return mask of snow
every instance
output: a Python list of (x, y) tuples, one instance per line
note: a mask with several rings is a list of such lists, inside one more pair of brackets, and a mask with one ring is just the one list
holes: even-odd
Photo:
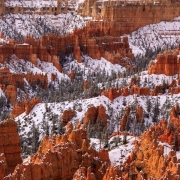
[(7, 14), (3, 16), (0, 16), (0, 32), (4, 32), (5, 38), (19, 39), (21, 35), (22, 36), (24, 37), (28, 35), (32, 35), (37, 39), (41, 38), (41, 36), (45, 34), (50, 32), (59, 34), (64, 35), (71, 33), (72, 33), (75, 28), (81, 28), (85, 26), (86, 22), (83, 17), (79, 16), (75, 12), (71, 12), (71, 13), (55, 15), (45, 15), (31, 14), (33, 15), (27, 14)]
[[(167, 143), (159, 142), (158, 141), (158, 145), (162, 145), (164, 148), (164, 155), (163, 153), (164, 156), (168, 155), (170, 151), (174, 151), (173, 148), (173, 146)], [(180, 151), (176, 151), (175, 155), (176, 154), (177, 159), (180, 159)]]
[(82, 63), (79, 63), (75, 60), (71, 61), (71, 54), (68, 58), (67, 63), (65, 63), (63, 67), (63, 71), (69, 74), (71, 70), (79, 69), (77, 70), (79, 71), (83, 71), (84, 73), (84, 79), (87, 79), (87, 75), (88, 76), (94, 72), (101, 72), (105, 71), (105, 73), (111, 75), (113, 71), (116, 74), (125, 72), (126, 68), (125, 68), (118, 64), (113, 64), (105, 59), (101, 57), (101, 59), (100, 60), (94, 59), (86, 55), (83, 55), (82, 58)]
[(133, 52), (136, 56), (139, 55), (145, 55), (147, 49), (151, 49), (153, 51), (157, 51), (158, 47), (159, 48), (162, 50), (177, 46), (179, 44), (180, 40), (180, 35), (179, 37), (180, 31), (180, 25), (179, 20), (180, 22), (180, 16), (173, 19), (175, 20), (171, 22), (167, 22), (163, 21), (159, 23), (155, 24), (150, 24), (146, 26), (140, 28), (136, 31), (133, 32), (129, 35), (128, 35), (130, 46), (131, 47)]
[[(125, 162), (125, 161), (131, 153), (132, 151), (133, 150), (135, 137), (133, 136), (127, 136), (127, 144), (125, 144), (119, 143), (118, 146), (109, 151), (109, 156), (111, 163), (111, 165), (117, 166)], [(123, 136), (119, 136), (122, 142)], [(109, 143), (113, 142), (112, 141), (112, 138), (111, 138)], [(116, 137), (117, 139), (117, 136)]]
[[(109, 145), (109, 156), (111, 164), (112, 165), (117, 166), (125, 162), (128, 157), (131, 153), (133, 149), (134, 145), (134, 140), (140, 140), (132, 136), (127, 135), (127, 143), (125, 144), (122, 143), (123, 137), (122, 135), (117, 135), (109, 139), (108, 143)], [(98, 151), (105, 145), (103, 141), (101, 143), (101, 147), (100, 144), (100, 140), (96, 138), (90, 138), (90, 143), (92, 147)]]

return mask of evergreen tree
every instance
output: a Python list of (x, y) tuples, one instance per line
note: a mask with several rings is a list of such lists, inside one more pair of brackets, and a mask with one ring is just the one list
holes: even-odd
[(178, 133), (176, 132), (174, 135), (174, 145), (175, 151), (178, 151), (179, 149), (178, 137)]

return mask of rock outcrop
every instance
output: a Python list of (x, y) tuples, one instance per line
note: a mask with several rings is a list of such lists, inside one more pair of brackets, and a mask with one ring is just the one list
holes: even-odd
[(126, 129), (126, 125), (128, 118), (128, 116), (130, 112), (130, 107), (126, 107), (124, 115), (121, 120), (120, 123), (120, 131), (125, 131)]
[(11, 112), (11, 117), (14, 118), (15, 118), (24, 112), (25, 112), (25, 106), (23, 102), (17, 102), (13, 108)]
[(65, 110), (62, 115), (62, 119), (64, 124), (66, 124), (74, 117), (75, 113), (75, 111), (73, 110)]
[[(78, 179), (78, 172), (82, 172), (85, 177), (89, 177), (90, 170), (91, 168), (91, 175), (93, 172), (93, 176), (97, 179), (102, 179), (103, 175), (103, 172), (98, 170), (102, 168), (102, 164), (106, 163), (106, 168), (109, 163), (108, 152), (102, 152), (106, 155), (105, 157), (98, 154), (95, 150), (90, 147), (89, 141), (86, 136), (86, 132), (83, 125), (78, 128), (80, 129), (73, 130), (72, 124), (68, 124), (66, 128), (66, 133), (60, 136), (55, 136), (51, 137), (45, 136), (42, 140), (39, 148), (37, 152), (28, 159), (30, 160), (25, 161), (20, 165), (17, 166), (13, 174), (3, 179), (8, 180), (16, 180), (14, 179), (20, 180), (22, 176), (25, 180), (37, 180), (42, 179), (46, 180), (55, 179), (71, 179), (74, 175), (74, 179)], [(93, 158), (97, 156), (99, 158)]]
[[(147, 96), (150, 95), (150, 89), (147, 87), (139, 87), (136, 85), (132, 85), (130, 89), (128, 87), (120, 88), (118, 90), (115, 88), (111, 88), (107, 91), (102, 90), (104, 91), (102, 91), (102, 95), (106, 96), (108, 98), (112, 101), (116, 98), (120, 96), (127, 96), (135, 94), (139, 95), (143, 95)], [(130, 84), (132, 84), (131, 82)]]
[(26, 115), (28, 115), (30, 112), (34, 107), (36, 105), (39, 103), (43, 102), (42, 101), (36, 97), (34, 97), (34, 98), (29, 101), (30, 100), (25, 100), (24, 102)]
[(21, 151), (21, 147), (19, 146), (20, 140), (20, 138), (17, 132), (17, 125), (15, 121), (8, 119), (1, 122), (0, 123), (0, 153), (4, 153), (0, 155), (0, 171), (2, 174), (0, 173), (0, 176), (2, 176), (3, 172), (3, 168), (4, 170), (4, 174), (7, 175), (13, 172), (17, 164), (23, 163), (22, 162), (22, 160), (20, 156)]
[(8, 99), (9, 99), (11, 104), (14, 105), (16, 103), (17, 99), (17, 88), (16, 87), (12, 85), (8, 85), (5, 90), (5, 94), (7, 98)]
[(35, 105), (42, 102), (41, 100), (36, 97), (34, 97), (34, 98), (29, 101), (30, 100), (25, 99), (25, 101), (23, 102), (17, 102), (13, 108), (12, 112), (11, 113), (11, 117), (14, 118), (15, 118), (24, 112), (26, 112), (26, 115), (28, 115), (32, 109), (33, 109)]
[(158, 54), (156, 57), (157, 62), (151, 61), (149, 65), (148, 72), (150, 74), (164, 74), (168, 76), (172, 76), (180, 73), (179, 56), (179, 49), (174, 49), (176, 50), (167, 50), (162, 53), (163, 54)]
[(83, 119), (83, 123), (86, 124), (91, 123), (89, 124), (99, 123), (102, 127), (103, 125), (103, 127), (107, 125), (107, 123), (106, 110), (102, 104), (100, 104), (100, 105), (96, 107), (94, 106), (90, 107), (85, 114), (84, 118)]
[(138, 123), (142, 123), (143, 119), (143, 108), (142, 107), (138, 105), (137, 107), (136, 105), (136, 115), (137, 121)]

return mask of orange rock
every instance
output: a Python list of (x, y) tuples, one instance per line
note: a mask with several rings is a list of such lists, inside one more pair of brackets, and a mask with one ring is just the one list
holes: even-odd
[(176, 80), (172, 80), (171, 85), (170, 83), (169, 87), (173, 87), (177, 86)]
[[(97, 179), (102, 179), (103, 173), (98, 170), (102, 167), (102, 163), (104, 160), (99, 157), (97, 152), (90, 147), (89, 139), (88, 141), (87, 136), (81, 136), (81, 134), (86, 134), (86, 130), (81, 126), (80, 129), (76, 129), (68, 128), (65, 135), (59, 136), (54, 136), (50, 137), (46, 136), (42, 139), (40, 146), (37, 152), (29, 158), (29, 160), (17, 166), (13, 174), (6, 177), (6, 180), (13, 180), (18, 179), (21, 177), (28, 180), (35, 179), (74, 179), (79, 180), (86, 179), (86, 173), (88, 168), (91, 167), (88, 171), (87, 175), (88, 179), (89, 177)], [(87, 151), (81, 151), (82, 145), (85, 146)], [(110, 158), (106, 157), (107, 165), (109, 164), (109, 159)]]
[(31, 86), (34, 87), (37, 85), (38, 85), (43, 88), (46, 89), (48, 85), (48, 80), (47, 75), (39, 74), (35, 73), (37, 74), (27, 73), (25, 76), (26, 79)]
[(76, 62), (81, 63), (82, 62), (80, 52), (80, 47), (79, 46), (75, 46), (74, 49), (74, 58), (78, 61)]
[(74, 70), (71, 70), (70, 74), (69, 75), (70, 78), (73, 83), (75, 76)]
[(126, 107), (124, 116), (122, 118), (120, 122), (120, 131), (125, 131), (126, 127), (127, 119), (130, 112), (130, 107)]
[(112, 101), (116, 98), (120, 96), (121, 96), (121, 89), (117, 89), (119, 90), (117, 92), (116, 88), (110, 88), (107, 92), (103, 91), (102, 94), (103, 95), (107, 97)]
[(142, 107), (138, 105), (137, 107), (136, 105), (136, 116), (138, 123), (142, 123), (143, 119), (143, 108)]
[(14, 105), (16, 106), (14, 106), (12, 111), (11, 112), (11, 117), (14, 118), (15, 118), (21, 114), (25, 111), (25, 107), (24, 103), (20, 102), (19, 102)]
[(155, 86), (155, 87), (151, 92), (152, 97), (153, 96), (157, 96), (157, 95), (162, 93), (162, 86), (160, 84), (159, 86)]
[(5, 175), (5, 172), (7, 168), (7, 164), (6, 159), (4, 153), (3, 153), (1, 154), (0, 155), (0, 180), (4, 180), (3, 179)]
[(88, 124), (90, 122), (92, 124), (94, 124), (96, 122), (98, 111), (97, 113), (97, 108), (93, 106), (89, 108), (88, 109), (86, 113), (85, 112), (85, 117), (83, 118), (83, 122), (84, 124)]
[(5, 120), (1, 122), (0, 123), (0, 153), (4, 153), (4, 155), (0, 155), (1, 164), (0, 167), (0, 171), (2, 171), (3, 166), (5, 171), (4, 171), (6, 175), (13, 172), (14, 169), (16, 165), (22, 162), (22, 160), (20, 156), (21, 150), (20, 145), (19, 147), (20, 140), (19, 136), (17, 132), (17, 123), (12, 120)]
[(86, 90), (88, 87), (88, 80), (85, 80), (83, 86), (83, 90)]
[(51, 81), (55, 81), (56, 77), (56, 76), (53, 72), (51, 75)]
[(62, 119), (65, 124), (69, 122), (74, 116), (75, 115), (75, 111), (71, 110), (65, 110), (62, 115)]
[[(179, 55), (178, 50), (167, 50), (162, 54), (158, 54), (156, 58), (157, 59), (157, 63), (151, 62), (148, 69), (148, 73), (151, 74), (164, 74), (168, 76), (172, 76), (180, 72), (179, 58), (177, 57), (178, 53)], [(172, 86), (176, 85), (176, 83), (174, 80), (170, 86)]]
[(99, 122), (102, 126), (107, 126), (107, 119), (106, 110), (102, 104), (99, 104), (101, 105), (97, 107), (98, 114), (97, 115), (97, 121), (95, 122)]
[(16, 87), (12, 85), (8, 85), (5, 91), (6, 98), (9, 99), (11, 104), (14, 105), (16, 103), (17, 97), (17, 88)]
[[(162, 179), (165, 177), (171, 180), (175, 180), (174, 179), (178, 180), (180, 178), (175, 175), (180, 174), (180, 170), (178, 165), (179, 161), (175, 155), (175, 153), (173, 150), (169, 152), (168, 156), (164, 156), (164, 146), (160, 145), (158, 145), (158, 140), (163, 140), (163, 142), (168, 142), (172, 143), (171, 134), (169, 137), (169, 133), (172, 134), (168, 131), (167, 127), (167, 123), (165, 120), (161, 120), (158, 125), (154, 126), (152, 126), (139, 137), (140, 138), (139, 142), (135, 141), (135, 145), (133, 150), (131, 154), (130, 155), (122, 165), (115, 167), (112, 166), (107, 169), (105, 175), (104, 174), (103, 180), (107, 180), (112, 178), (115, 179), (128, 179), (130, 173), (132, 179), (152, 179), (150, 178), (158, 179)], [(176, 131), (177, 129), (175, 127), (175, 132), (180, 132), (180, 130)]]
[(104, 127), (105, 125), (106, 127), (107, 123), (106, 110), (102, 104), (100, 104), (100, 106), (95, 107), (93, 106), (89, 108), (85, 114), (84, 119), (83, 117), (83, 122), (84, 124), (88, 124), (90, 122), (92, 124), (96, 123), (100, 123), (100, 125)]
[(34, 107), (36, 105), (39, 103), (43, 102), (42, 101), (36, 97), (33, 98), (33, 99), (29, 101), (27, 100), (24, 101), (25, 107), (25, 111), (27, 116)]

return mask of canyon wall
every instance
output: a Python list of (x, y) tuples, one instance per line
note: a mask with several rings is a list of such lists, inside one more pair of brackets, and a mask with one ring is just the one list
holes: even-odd
[(87, 27), (91, 28), (92, 27), (97, 30), (99, 30), (99, 33), (112, 36), (116, 36), (130, 33), (136, 30), (141, 27), (151, 24), (159, 23), (161, 21), (172, 21), (175, 17), (180, 15), (180, 5), (173, 1), (153, 2), (147, 1), (144, 3), (141, 1), (132, 2), (112, 1), (108, 1), (100, 2), (102, 1), (97, 2), (93, 0), (85, 0), (84, 3), (79, 4), (78, 13), (84, 16), (91, 16), (94, 21), (87, 22)]

